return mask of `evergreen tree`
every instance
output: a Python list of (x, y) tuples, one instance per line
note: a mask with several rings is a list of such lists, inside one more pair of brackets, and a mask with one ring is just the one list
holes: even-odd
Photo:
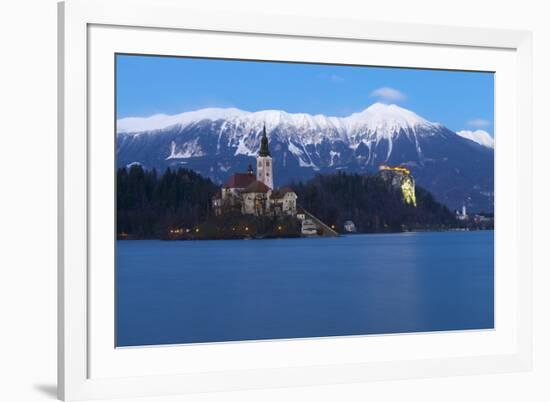
[(122, 168), (117, 171), (117, 230), (118, 234), (125, 233), (137, 238), (159, 238), (172, 228), (180, 228), (193, 227), (206, 219), (210, 202), (217, 188), (211, 181), (190, 170), (181, 168), (175, 171), (168, 169), (159, 177), (156, 170), (144, 170), (139, 164), (128, 168)]

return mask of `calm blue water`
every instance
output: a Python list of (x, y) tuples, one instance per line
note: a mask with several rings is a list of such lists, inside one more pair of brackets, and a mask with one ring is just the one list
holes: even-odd
[(478, 232), (447, 232), (344, 236), (337, 238), (216, 241), (117, 241), (117, 346), (349, 335), (427, 331), (492, 328), (494, 324), (493, 303), (493, 231)]

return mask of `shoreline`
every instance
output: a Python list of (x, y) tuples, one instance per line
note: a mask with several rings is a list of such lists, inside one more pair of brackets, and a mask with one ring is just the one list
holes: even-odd
[[(117, 236), (116, 241), (142, 241), (146, 240), (171, 241), (208, 241), (253, 240), (259, 241), (264, 240), (287, 239), (321, 239), (325, 236), (308, 236), (290, 235), (288, 236), (259, 236), (237, 237), (228, 237), (192, 238), (183, 238), (175, 237), (171, 238), (165, 237), (133, 237), (129, 236), (123, 237)], [(452, 228), (450, 229), (442, 229), (438, 230), (434, 229), (423, 229), (403, 231), (385, 231), (371, 232), (339, 233), (338, 237), (364, 235), (391, 235), (413, 233), (440, 233), (447, 232), (451, 233), (456, 232), (477, 232), (494, 231), (494, 228), (479, 228), (475, 229), (465, 228)]]

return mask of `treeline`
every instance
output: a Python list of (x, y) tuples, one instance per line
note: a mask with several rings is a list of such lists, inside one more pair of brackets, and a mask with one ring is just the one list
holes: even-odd
[(444, 229), (456, 226), (456, 221), (452, 212), (445, 206), (436, 201), (429, 192), (416, 185), (417, 207), (405, 204), (400, 190), (393, 187), (378, 175), (367, 175), (340, 173), (332, 175), (319, 175), (305, 183), (299, 182), (291, 185), (298, 195), (298, 203), (327, 224), (336, 226), (338, 231), (342, 231), (344, 222), (348, 220), (353, 221), (358, 232), (393, 232), (407, 230), (435, 230)]
[[(337, 231), (343, 232), (344, 221), (350, 220), (354, 222), (358, 232), (393, 232), (407, 230), (439, 230), (458, 226), (454, 214), (446, 207), (436, 201), (430, 193), (420, 187), (416, 187), (417, 208), (403, 203), (400, 190), (394, 188), (379, 176), (339, 173), (332, 175), (319, 175), (307, 182), (301, 182), (290, 184), (298, 196), (298, 204), (330, 226), (334, 225)], [(165, 238), (174, 229), (203, 227), (208, 228), (207, 224), (227, 217), (214, 218), (211, 209), (211, 200), (218, 188), (212, 181), (189, 169), (168, 169), (161, 175), (155, 170), (145, 170), (139, 164), (128, 168), (122, 168), (117, 171), (117, 233), (120, 238)], [(251, 233), (256, 231), (270, 234), (269, 230), (262, 231), (260, 226), (247, 221), (241, 225), (236, 220), (224, 225), (235, 231), (248, 227)], [(293, 225), (285, 224), (281, 228), (289, 235), (294, 233)], [(279, 230), (280, 223), (272, 223)]]
[(206, 220), (210, 212), (209, 207), (212, 197), (217, 190), (217, 186), (209, 179), (205, 178), (191, 170), (182, 168), (176, 170), (168, 169), (160, 176), (156, 170), (145, 170), (139, 165), (134, 165), (129, 168), (122, 168), (117, 171), (117, 232), (119, 237), (138, 238), (160, 238), (172, 228), (177, 227), (190, 227), (198, 224)]

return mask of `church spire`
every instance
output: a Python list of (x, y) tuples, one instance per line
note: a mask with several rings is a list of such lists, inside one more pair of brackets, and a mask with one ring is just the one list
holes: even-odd
[(266, 131), (265, 124), (264, 122), (263, 131), (263, 132), (261, 140), (261, 144), (259, 152), (259, 156), (265, 157), (267, 156), (271, 156), (269, 150), (268, 145), (268, 141)]

